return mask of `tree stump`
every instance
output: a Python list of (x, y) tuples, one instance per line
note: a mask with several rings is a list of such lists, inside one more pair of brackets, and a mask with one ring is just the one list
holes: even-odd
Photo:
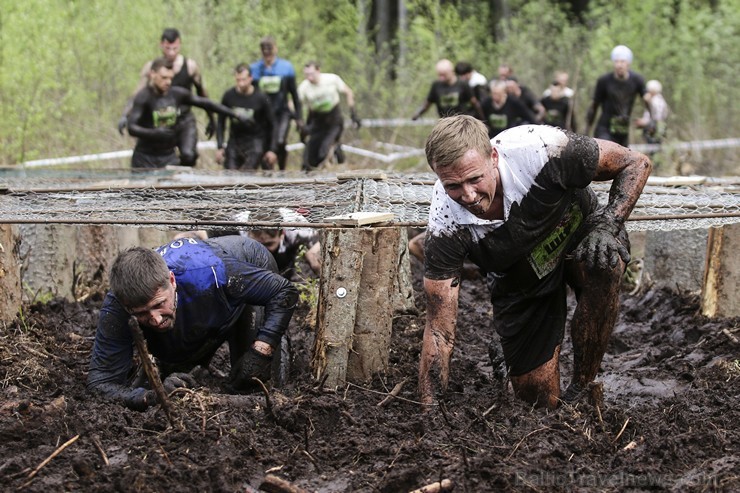
[(320, 282), (317, 316), (317, 329), (313, 357), (313, 369), (317, 379), (326, 378), (325, 383), (328, 387), (336, 387), (350, 381), (368, 381), (374, 373), (387, 369), (394, 309), (402, 298), (398, 293), (407, 290), (399, 287), (400, 248), (402, 241), (401, 227), (379, 227), (375, 228), (340, 228), (323, 230), (322, 239), (322, 273)]

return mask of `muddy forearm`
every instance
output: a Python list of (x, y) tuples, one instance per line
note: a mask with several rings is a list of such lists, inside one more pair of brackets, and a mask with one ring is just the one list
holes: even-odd
[(419, 391), (422, 402), (426, 404), (432, 403), (435, 397), (434, 387), (438, 380), (439, 390), (444, 392), (448, 386), (450, 361), (454, 345), (457, 314), (457, 303), (458, 289), (454, 280), (436, 281), (425, 279), (424, 284), (427, 301), (427, 321), (424, 333), (422, 347), (419, 370)]
[(638, 199), (646, 183), (652, 168), (652, 164), (647, 156), (641, 153), (627, 149), (611, 142), (599, 141), (601, 157), (599, 167), (599, 179), (612, 179), (608, 203), (603, 213), (622, 223), (628, 218)]

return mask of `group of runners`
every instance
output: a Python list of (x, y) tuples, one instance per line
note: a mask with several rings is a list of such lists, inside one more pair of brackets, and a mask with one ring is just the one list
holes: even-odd
[[(511, 127), (528, 124), (546, 124), (574, 132), (578, 130), (574, 111), (575, 93), (569, 86), (569, 74), (564, 71), (556, 71), (550, 84), (539, 98), (532, 89), (520, 82), (509, 64), (499, 64), (497, 75), (489, 81), (485, 76), (475, 70), (470, 63), (462, 61), (454, 65), (450, 60), (444, 59), (436, 63), (437, 79), (432, 84), (425, 100), (411, 118), (416, 120), (432, 105), (436, 105), (439, 118), (463, 113), (480, 119), (486, 124), (490, 138)], [(651, 143), (660, 143), (665, 134), (665, 122), (668, 115), (668, 107), (662, 95), (662, 85), (656, 80), (645, 81), (642, 75), (629, 69), (633, 59), (632, 51), (624, 45), (619, 45), (612, 50), (613, 71), (598, 78), (586, 116), (585, 134), (605, 139), (627, 146), (629, 131), (632, 124), (642, 129), (646, 140)], [(635, 99), (642, 99), (646, 111), (637, 119), (631, 119)]]
[(305, 170), (315, 169), (334, 153), (338, 161), (343, 162), (340, 140), (345, 125), (340, 106), (341, 97), (345, 97), (353, 125), (359, 128), (360, 122), (355, 110), (354, 93), (337, 74), (322, 73), (318, 61), (308, 61), (303, 68), (304, 80), (297, 85), (295, 70), (291, 62), (279, 57), (275, 39), (268, 35), (260, 40), (261, 59), (251, 63), (239, 63), (234, 70), (235, 85), (224, 93), (219, 104), (209, 99), (198, 63), (180, 53), (182, 40), (178, 29), (168, 28), (163, 31), (160, 41), (162, 56), (145, 64), (141, 71), (139, 84), (132, 99), (127, 102), (118, 125), (121, 134), (127, 128), (130, 135), (138, 138), (132, 158), (132, 168), (159, 168), (169, 165), (194, 166), (198, 157), (197, 147), (198, 137), (196, 121), (190, 106), (202, 107), (207, 113), (206, 137), (211, 138), (215, 133), (217, 144), (216, 160), (227, 169), (243, 170), (287, 168), (287, 140), (292, 120), (306, 146), (301, 166)]

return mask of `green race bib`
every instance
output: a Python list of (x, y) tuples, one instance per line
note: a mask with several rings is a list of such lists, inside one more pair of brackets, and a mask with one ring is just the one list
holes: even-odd
[(318, 113), (327, 113), (333, 109), (333, 103), (331, 99), (327, 98), (318, 98), (311, 101), (310, 106), (311, 110)]
[(281, 83), (281, 77), (276, 75), (272, 76), (264, 76), (260, 78), (258, 84), (261, 91), (268, 94), (275, 94), (280, 91)]
[(254, 120), (254, 109), (250, 108), (246, 108), (238, 107), (232, 109), (238, 115), (249, 122), (253, 122)]
[(503, 114), (492, 114), (488, 116), (488, 121), (491, 128), (498, 131), (502, 130), (507, 128), (508, 122), (507, 115)]
[(178, 114), (177, 108), (174, 106), (168, 106), (154, 110), (152, 115), (153, 119), (154, 128), (169, 128), (175, 126), (177, 120)]
[(455, 92), (456, 93), (451, 93), (440, 96), (440, 106), (444, 108), (450, 108), (455, 107), (459, 105), (459, 93)]
[(612, 117), (609, 121), (609, 131), (611, 134), (622, 135), (627, 135), (629, 132), (629, 117)]
[(558, 264), (570, 237), (578, 228), (583, 220), (583, 215), (580, 208), (576, 203), (572, 203), (558, 224), (544, 240), (533, 249), (528, 258), (529, 263), (536, 275), (541, 279), (554, 270)]

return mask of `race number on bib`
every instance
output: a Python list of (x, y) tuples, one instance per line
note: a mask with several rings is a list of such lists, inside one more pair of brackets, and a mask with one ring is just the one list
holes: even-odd
[(574, 202), (570, 208), (564, 215), (560, 222), (546, 238), (532, 250), (528, 258), (529, 263), (536, 275), (541, 279), (554, 270), (558, 264), (570, 237), (579, 227), (583, 219), (583, 215), (579, 206)]

